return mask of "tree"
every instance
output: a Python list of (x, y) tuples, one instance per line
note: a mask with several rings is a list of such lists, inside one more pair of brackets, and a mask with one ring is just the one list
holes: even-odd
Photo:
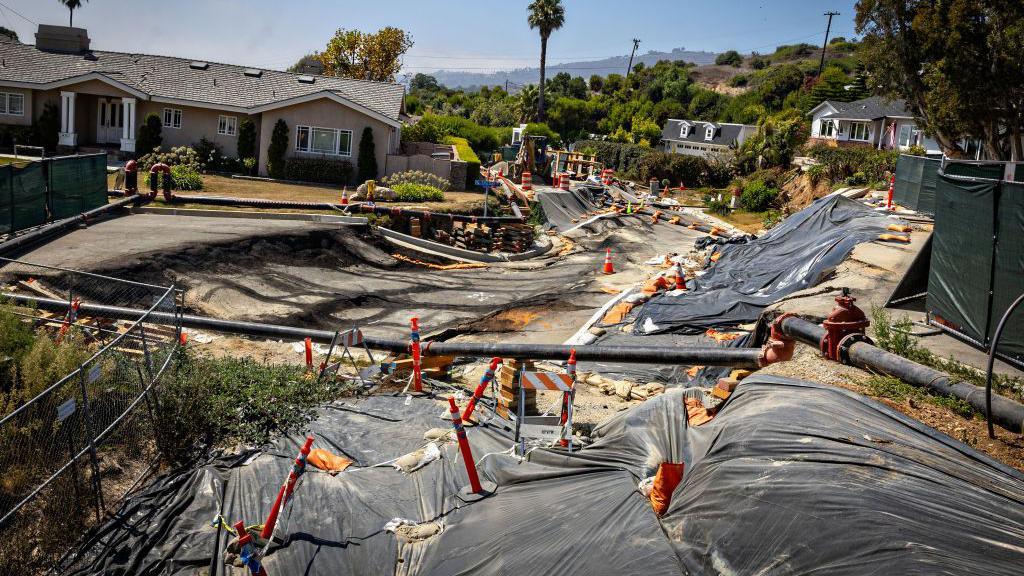
[(538, 29), (541, 39), (540, 72), (540, 78), (538, 94), (538, 109), (537, 118), (543, 122), (544, 117), (544, 96), (547, 42), (552, 32), (561, 28), (565, 21), (565, 12), (560, 0), (534, 0), (528, 7), (529, 12), (528, 23), (531, 29)]
[(856, 7), (856, 30), (863, 35), (860, 52), (873, 86), (884, 96), (905, 102), (920, 127), (933, 137), (947, 155), (959, 158), (964, 152), (958, 141), (964, 138), (981, 138), (988, 154), (995, 159), (1024, 159), (1020, 125), (1024, 119), (1024, 67), (1020, 66), (1020, 54), (1024, 44), (1024, 3), (1001, 0), (927, 2), (920, 0), (861, 0)]
[(313, 52), (303, 56), (294, 64), (286, 69), (289, 72), (304, 74), (316, 74), (318, 75), (323, 73), (323, 66), (318, 53)]
[(322, 64), (326, 75), (368, 80), (393, 82), (401, 66), (401, 58), (413, 45), (412, 37), (406, 31), (393, 27), (385, 27), (374, 33), (366, 33), (356, 30), (338, 29), (327, 45), (324, 51), (318, 55)]
[(155, 113), (150, 113), (145, 118), (143, 122), (138, 129), (138, 136), (136, 144), (136, 148), (137, 154), (142, 155), (148, 154), (152, 152), (162, 144), (162, 119)]
[(603, 83), (603, 78), (596, 74), (590, 76), (588, 86), (590, 91), (598, 93), (602, 91)]
[(536, 116), (537, 105), (539, 97), (539, 92), (536, 85), (531, 84), (523, 87), (519, 94), (519, 110), (521, 122), (528, 122), (534, 119)]
[(46, 102), (43, 111), (40, 115), (36, 123), (37, 137), (40, 145), (50, 152), (57, 149), (61, 120), (59, 106), (51, 102)]
[(735, 50), (729, 50), (718, 55), (715, 60), (715, 65), (727, 65), (735, 67), (738, 67), (742, 64), (743, 60), (742, 56)]
[(278, 119), (273, 128), (267, 154), (267, 167), (268, 175), (273, 178), (283, 178), (285, 174), (286, 163), (285, 156), (288, 146), (289, 130), (286, 122), (282, 119)]
[[(69, 12), (69, 27), (73, 27), (73, 16), (74, 10), (80, 8), (82, 5), (83, 0), (62, 0), (58, 0), (58, 2), (68, 8)], [(89, 0), (84, 0), (86, 2)]]
[(410, 83), (410, 90), (421, 91), (427, 91), (434, 92), (442, 89), (437, 80), (434, 76), (421, 73), (417, 73), (412, 79)]
[(357, 162), (357, 181), (364, 182), (368, 180), (374, 180), (377, 178), (378, 170), (375, 147), (372, 128), (366, 125), (362, 133), (359, 145), (359, 156)]
[(5, 37), (12, 41), (16, 42), (20, 41), (16, 32), (16, 31), (0, 26), (0, 42)]
[(238, 129), (237, 151), (238, 159), (255, 158), (257, 153), (256, 134), (256, 128), (255, 124), (251, 118), (243, 118), (239, 124)]

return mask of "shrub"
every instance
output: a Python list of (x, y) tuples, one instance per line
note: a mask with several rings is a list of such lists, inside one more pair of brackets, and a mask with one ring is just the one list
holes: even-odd
[(335, 184), (349, 184), (353, 174), (353, 167), (350, 161), (318, 157), (293, 157), (284, 160), (283, 175), (279, 176), (289, 180)]
[(581, 140), (574, 144), (574, 150), (591, 150), (595, 154), (597, 161), (601, 162), (606, 168), (610, 168), (623, 173), (632, 171), (643, 157), (651, 153), (651, 149), (639, 145), (599, 140)]
[(162, 119), (155, 113), (150, 113), (145, 118), (143, 122), (138, 129), (138, 135), (136, 143), (136, 152), (145, 155), (151, 153), (162, 144)]
[(735, 50), (729, 50), (718, 55), (715, 60), (715, 65), (727, 65), (735, 67), (738, 67), (742, 64), (743, 60), (742, 56)]
[(278, 119), (273, 128), (267, 154), (267, 171), (269, 176), (273, 178), (282, 178), (286, 177), (286, 169), (285, 156), (287, 151), (289, 134), (288, 127), (283, 119)]
[(203, 170), (204, 166), (199, 155), (195, 149), (184, 146), (172, 148), (169, 152), (162, 152), (158, 149), (139, 158), (138, 162), (140, 172), (148, 172), (151, 167), (157, 163), (164, 163), (171, 167), (184, 165), (192, 167), (197, 172)]
[(402, 130), (402, 142), (423, 142), (444, 143), (446, 137), (453, 136), (464, 138), (468, 141), (472, 149), (481, 152), (494, 150), (510, 140), (512, 127), (497, 128), (482, 126), (468, 119), (455, 116), (443, 116), (428, 113), (415, 124)]
[(398, 172), (382, 178), (381, 183), (385, 186), (393, 188), (399, 184), (408, 183), (421, 184), (435, 187), (443, 191), (449, 190), (450, 186), (450, 182), (446, 179), (428, 172), (413, 170)]
[(366, 126), (363, 131), (360, 139), (357, 166), (357, 182), (363, 182), (369, 180), (373, 180), (377, 178), (378, 170), (372, 127)]
[(454, 145), (458, 154), (459, 159), (467, 163), (466, 174), (466, 180), (463, 187), (464, 190), (472, 190), (475, 186), (474, 181), (479, 178), (480, 172), (480, 160), (468, 142), (465, 138), (450, 136), (445, 138), (445, 143)]
[(392, 189), (396, 194), (396, 200), (406, 202), (435, 201), (444, 201), (444, 195), (443, 191), (433, 186), (408, 182), (393, 185)]
[(846, 185), (853, 186), (864, 185), (868, 183), (868, 179), (864, 172), (859, 171), (846, 178)]
[(769, 230), (781, 222), (783, 218), (782, 213), (778, 210), (768, 210), (764, 215), (762, 219), (762, 224), (765, 230)]
[(204, 137), (202, 137), (198, 142), (193, 144), (192, 148), (196, 153), (200, 161), (206, 169), (218, 171), (223, 169), (225, 157), (223, 153), (222, 147), (218, 144)]
[(899, 154), (895, 151), (879, 150), (872, 148), (834, 148), (821, 144), (808, 147), (805, 151), (806, 155), (816, 159), (823, 168), (824, 175), (833, 182), (842, 181), (856, 173), (862, 173), (866, 182), (885, 180), (886, 173), (895, 172), (895, 165)]
[(36, 125), (38, 136), (38, 145), (42, 146), (47, 150), (55, 150), (58, 144), (60, 127), (60, 108), (51, 102), (47, 102), (37, 121)]
[(202, 175), (191, 165), (176, 165), (171, 168), (172, 187), (177, 190), (201, 190), (203, 187), (203, 182)]
[(238, 127), (237, 154), (239, 159), (254, 158), (257, 156), (256, 128), (254, 121), (249, 118), (243, 118), (240, 122)]
[(641, 182), (646, 182), (653, 178), (660, 180), (668, 179), (672, 184), (681, 183), (689, 187), (717, 187), (725, 185), (728, 181), (730, 175), (727, 167), (720, 163), (696, 156), (650, 151), (637, 162), (633, 171)]
[[(17, 379), (17, 369), (22, 358), (33, 345), (35, 338), (35, 334), (29, 324), (25, 322), (6, 305), (0, 302), (0, 396), (7, 390), (11, 389), (13, 384)], [(11, 407), (5, 402), (0, 402), (0, 413), (5, 414), (11, 411)]]
[(720, 200), (715, 197), (710, 197), (706, 199), (707, 210), (717, 215), (726, 216), (731, 213), (732, 209), (731, 209), (729, 201), (724, 198)]
[(778, 201), (779, 190), (771, 186), (762, 180), (758, 179), (748, 183), (744, 188), (739, 201), (740, 205), (745, 209), (752, 212), (763, 212), (774, 206)]
[(805, 173), (809, 179), (812, 185), (816, 185), (823, 180), (827, 179), (827, 167), (820, 164), (816, 164), (809, 167)]

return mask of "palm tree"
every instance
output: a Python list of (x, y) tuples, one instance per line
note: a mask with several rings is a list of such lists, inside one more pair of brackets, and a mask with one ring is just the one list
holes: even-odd
[(87, 2), (89, 0), (58, 0), (59, 3), (67, 7), (69, 11), (69, 27), (73, 27), (73, 16), (74, 10), (80, 8), (82, 5), (83, 1)]
[(528, 22), (531, 29), (538, 29), (541, 39), (540, 74), (538, 101), (538, 121), (544, 121), (544, 93), (546, 58), (547, 41), (553, 31), (561, 28), (565, 20), (565, 12), (560, 0), (534, 0), (528, 7), (529, 13)]
[(530, 122), (534, 116), (536, 110), (538, 99), (538, 91), (536, 85), (530, 84), (523, 87), (519, 94), (519, 116), (522, 122)]

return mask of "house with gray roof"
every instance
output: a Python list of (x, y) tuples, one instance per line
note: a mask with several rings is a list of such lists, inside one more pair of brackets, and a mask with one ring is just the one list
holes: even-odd
[(938, 145), (917, 127), (913, 116), (903, 102), (887, 100), (877, 95), (852, 102), (839, 102), (826, 100), (807, 113), (812, 117), (811, 141), (838, 146), (858, 146), (905, 151), (912, 146), (923, 146), (928, 154), (942, 154)]
[(738, 124), (707, 122), (691, 120), (669, 119), (663, 128), (662, 137), (662, 144), (665, 152), (705, 157), (725, 155), (741, 145), (745, 140), (757, 132), (757, 126)]
[(259, 173), (266, 174), (266, 156), (273, 127), (280, 118), (289, 128), (288, 155), (358, 161), (358, 140), (367, 126), (373, 129), (377, 164), (383, 173), (387, 155), (399, 151), (405, 88), (398, 84), (286, 72), (164, 56), (92, 50), (86, 29), (39, 25), (35, 45), (0, 41), (0, 124), (32, 126), (47, 107), (55, 107), (60, 113), (59, 145), (64, 151), (96, 147), (126, 155), (147, 153), (134, 147), (139, 127), (150, 113), (161, 118), (163, 147), (192, 145), (204, 137), (220, 145), (227, 156), (236, 156), (239, 123), (247, 117), (256, 125)]

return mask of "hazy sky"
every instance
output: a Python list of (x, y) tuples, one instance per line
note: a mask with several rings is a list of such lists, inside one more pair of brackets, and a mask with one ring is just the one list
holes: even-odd
[[(372, 2), (344, 0), (90, 0), (75, 12), (74, 25), (87, 28), (95, 49), (160, 54), (283, 69), (311, 50), (321, 49), (339, 26), (371, 31), (390, 25), (410, 31), (416, 43), (404, 59), (405, 71), (416, 73), (442, 68), (486, 71), (536, 65), (539, 58), (539, 37), (526, 23), (527, 0), (377, 0)], [(830, 10), (842, 13), (833, 20), (832, 35), (854, 36), (852, 0), (566, 0), (566, 26), (552, 35), (548, 49), (549, 62), (592, 60), (630, 53), (632, 38), (641, 38), (640, 52), (684, 47), (691, 50), (730, 50), (771, 52), (777, 44), (822, 41), (826, 20), (822, 14)], [(67, 24), (69, 12), (56, 0), (0, 0), (0, 25), (15, 29), (23, 42), (33, 42), (36, 23)]]

